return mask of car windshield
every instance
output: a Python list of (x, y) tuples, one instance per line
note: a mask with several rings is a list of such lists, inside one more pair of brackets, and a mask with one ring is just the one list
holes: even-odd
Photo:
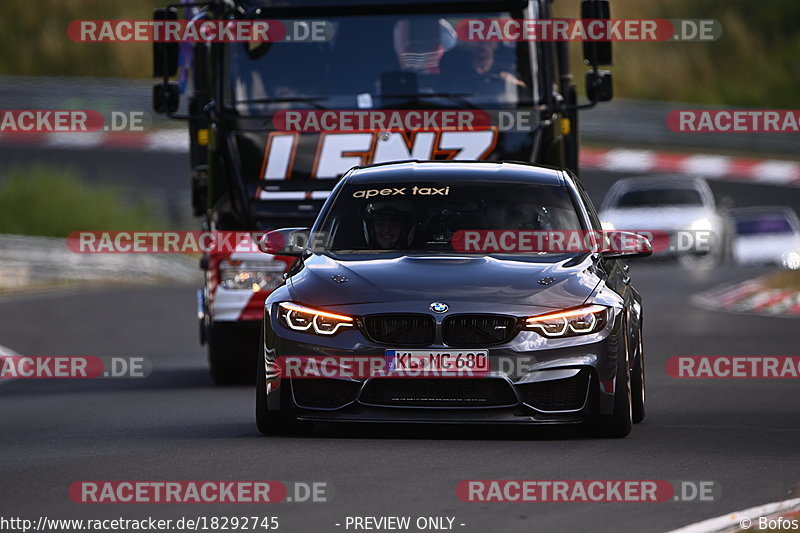
[(646, 189), (637, 189), (624, 192), (618, 199), (615, 207), (622, 208), (651, 207), (682, 206), (702, 206), (703, 202), (699, 191), (687, 188), (650, 188)]
[(736, 231), (738, 235), (776, 234), (790, 234), (794, 231), (790, 222), (783, 216), (777, 214), (775, 215), (768, 215), (757, 217), (740, 218), (736, 220)]
[[(507, 230), (560, 231), (583, 229), (571, 196), (565, 187), (554, 185), (511, 183), (452, 183), (414, 182), (410, 183), (347, 183), (339, 192), (321, 222), (315, 228), (317, 238), (314, 251), (343, 255), (363, 255), (388, 254), (392, 255), (427, 254), (463, 252), (464, 248), (454, 244), (454, 235), (463, 231)], [(556, 253), (533, 252), (528, 254), (516, 253), (520, 257), (540, 259), (545, 256), (564, 256)]]
[(462, 19), (508, 17), (503, 11), (475, 14), (399, 15), (325, 17), (333, 25), (333, 37), (326, 42), (289, 42), (261, 43), (254, 47), (243, 42), (228, 46), (229, 84), (226, 90), (225, 105), (242, 115), (261, 114), (277, 109), (319, 107), (331, 109), (418, 107), (464, 107), (475, 106), (512, 107), (532, 100), (534, 78), (528, 58), (528, 47), (506, 42), (470, 42), (457, 39), (455, 28)]

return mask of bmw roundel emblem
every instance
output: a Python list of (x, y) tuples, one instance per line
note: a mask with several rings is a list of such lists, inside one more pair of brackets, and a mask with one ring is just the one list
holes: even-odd
[(436, 313), (444, 313), (448, 311), (449, 307), (446, 303), (438, 302), (434, 302), (429, 305), (430, 310)]

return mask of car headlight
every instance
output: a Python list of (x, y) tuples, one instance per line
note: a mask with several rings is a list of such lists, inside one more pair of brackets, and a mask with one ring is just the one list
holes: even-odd
[(690, 231), (709, 231), (713, 230), (713, 224), (711, 220), (707, 218), (701, 218), (692, 222), (689, 228)]
[(286, 264), (279, 261), (246, 261), (224, 260), (219, 263), (220, 284), (224, 289), (239, 290), (251, 290), (255, 292), (274, 289), (283, 283), (283, 273), (286, 268)]
[(594, 333), (601, 330), (606, 325), (610, 308), (599, 305), (590, 305), (579, 308), (561, 311), (527, 318), (525, 328), (534, 330), (546, 337), (566, 337)]
[(800, 250), (792, 250), (786, 252), (782, 255), (782, 259), (781, 263), (784, 268), (792, 270), (796, 270), (800, 269)]
[(309, 308), (301, 305), (289, 302), (284, 302), (279, 304), (279, 315), (285, 325), (291, 329), (298, 331), (305, 331), (322, 335), (335, 335), (341, 328), (348, 327), (353, 327), (356, 321), (351, 317), (328, 312), (321, 310)]

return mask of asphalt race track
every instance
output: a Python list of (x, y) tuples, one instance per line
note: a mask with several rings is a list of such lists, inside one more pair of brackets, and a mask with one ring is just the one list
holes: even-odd
[[(665, 361), (675, 355), (799, 355), (797, 319), (756, 317), (707, 311), (691, 305), (691, 295), (723, 283), (745, 280), (765, 271), (727, 266), (712, 272), (691, 272), (665, 262), (635, 262), (630, 272), (644, 299), (648, 397), (647, 418), (624, 440), (587, 439), (566, 431), (512, 431), (479, 427), (321, 426), (309, 437), (262, 438), (254, 426), (252, 387), (214, 388), (208, 376), (204, 352), (197, 342), (194, 286), (132, 287), (67, 291), (32, 298), (0, 297), (0, 343), (26, 355), (144, 356), (155, 368), (149, 378), (118, 380), (21, 380), (0, 384), (0, 510), (24, 518), (178, 518), (182, 516), (278, 516), (282, 532), (345, 531), (346, 516), (455, 516), (454, 529), (462, 532), (663, 531), (754, 505), (800, 496), (798, 451), (800, 412), (796, 380), (679, 380), (666, 375)], [(68, 486), (78, 480), (261, 480), (326, 482), (332, 496), (327, 503), (281, 503), (273, 505), (80, 505), (69, 500)], [(457, 482), (469, 479), (648, 479), (714, 481), (722, 488), (719, 500), (712, 502), (620, 503), (463, 503), (455, 496)], [(715, 182), (715, 193), (732, 197), (738, 205), (787, 203), (800, 208), (800, 189)], [(71, 152), (64, 157), (99, 179), (131, 178), (131, 152)], [(184, 155), (149, 153), (142, 158), (150, 168), (175, 168), (161, 179), (148, 171), (140, 184), (176, 190), (188, 183)], [(586, 172), (583, 180), (597, 203), (616, 175)], [(25, 154), (3, 147), (0, 157), (8, 165)], [(57, 161), (60, 154), (37, 152), (41, 158)]]

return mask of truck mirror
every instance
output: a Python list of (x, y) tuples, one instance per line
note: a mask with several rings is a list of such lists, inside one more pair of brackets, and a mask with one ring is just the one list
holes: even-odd
[(152, 94), (153, 108), (156, 113), (173, 113), (178, 110), (179, 102), (179, 89), (177, 83), (161, 83), (154, 85)]
[(592, 102), (604, 102), (613, 99), (613, 89), (612, 76), (610, 72), (605, 70), (591, 70), (586, 73), (586, 91), (588, 99)]
[[(177, 74), (178, 66), (179, 43), (175, 42), (153, 42), (153, 77), (168, 78)], [(178, 13), (176, 8), (159, 8), (154, 11), (153, 19), (160, 21), (178, 21)]]
[[(583, 42), (584, 62), (594, 67), (612, 65), (613, 61), (612, 56), (612, 45), (611, 41), (587, 41)], [(581, 8), (581, 19), (597, 19), (606, 20), (610, 19), (610, 6), (608, 0), (583, 0)]]

